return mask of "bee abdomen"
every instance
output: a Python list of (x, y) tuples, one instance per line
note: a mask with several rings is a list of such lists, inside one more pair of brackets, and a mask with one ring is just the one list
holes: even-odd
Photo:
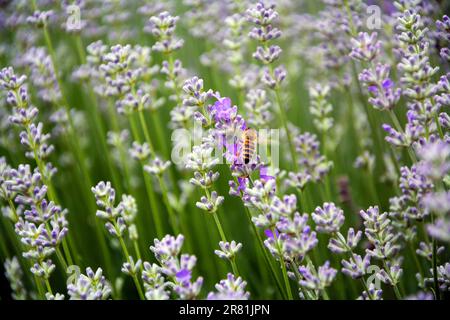
[(249, 163), (255, 151), (256, 147), (255, 143), (256, 137), (256, 136), (255, 132), (251, 129), (247, 129), (245, 133), (244, 134), (244, 142), (243, 151), (244, 163), (247, 164)]

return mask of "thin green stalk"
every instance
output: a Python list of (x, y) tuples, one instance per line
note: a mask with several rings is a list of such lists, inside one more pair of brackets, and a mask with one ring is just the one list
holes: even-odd
[(251, 218), (252, 217), (250, 212), (248, 208), (246, 206), (245, 208), (246, 214), (253, 231), (257, 238), (258, 247), (263, 254), (264, 260), (266, 264), (269, 268), (271, 274), (274, 279), (277, 286), (284, 299), (286, 298), (286, 294), (281, 283), (281, 282), (278, 277), (275, 269), (271, 262), (269, 255), (265, 248), (263, 241)]
[[(180, 229), (174, 212), (172, 207), (169, 202), (168, 197), (168, 190), (166, 185), (164, 181), (161, 176), (158, 176), (158, 181), (161, 188), (164, 203), (168, 212), (170, 223), (174, 232), (179, 235)], [(145, 139), (149, 146), (153, 157), (155, 155), (155, 151), (152, 141), (150, 137), (149, 131), (142, 111), (140, 111), (139, 114), (140, 123), (144, 133)], [(187, 233), (184, 230), (183, 233)]]
[(0, 225), (0, 246), (2, 253), (2, 257), (1, 255), (2, 261), (5, 261), (7, 257), (11, 257), (12, 256), (9, 249), (6, 244), (7, 241), (7, 237), (3, 238), (3, 235), (5, 235), (5, 232), (1, 229), (3, 229), (2, 225)]
[(226, 236), (225, 235), (220, 221), (218, 217), (216, 212), (213, 212), (212, 215), (213, 215), (216, 226), (220, 235), (221, 239), (223, 242), (227, 242)]
[[(213, 212), (212, 214), (218, 231), (223, 242), (228, 242), (224, 233), (222, 225), (217, 214), (217, 212)], [(241, 275), (240, 274), (238, 270), (238, 268), (234, 258), (229, 260), (234, 274), (237, 276)], [(208, 189), (205, 189), (205, 193), (206, 191)], [(207, 194), (209, 197), (209, 192)]]
[(150, 111), (150, 117), (152, 120), (153, 125), (155, 129), (157, 139), (162, 150), (163, 155), (168, 158), (170, 157), (169, 149), (167, 148), (168, 144), (165, 140), (163, 132), (161, 125), (161, 122), (159, 118), (156, 114), (156, 110), (152, 111)]
[(53, 292), (50, 284), (48, 279), (46, 278), (44, 278), (44, 282), (46, 286), (47, 292), (51, 294), (52, 296), (53, 294)]
[[(169, 146), (171, 142), (166, 142), (162, 128), (160, 119), (156, 115), (156, 111), (153, 111), (153, 114), (150, 114), (154, 128), (155, 128), (156, 132), (157, 139), (159, 144), (162, 148), (162, 152), (164, 156), (169, 160), (171, 156), (170, 151), (168, 147)], [(174, 175), (173, 169), (174, 171), (173, 165), (168, 168), (169, 177), (172, 182), (173, 187), (173, 191), (178, 193), (177, 186), (177, 181)]]
[[(180, 232), (179, 221), (176, 216), (171, 204), (170, 203), (168, 197), (168, 190), (166, 185), (163, 179), (159, 174), (157, 178), (161, 188), (162, 196), (164, 204), (167, 209), (169, 217), (170, 223), (175, 234), (179, 234)], [(186, 229), (185, 231), (185, 226), (181, 224), (181, 228), (183, 229), (183, 234), (188, 234)]]
[[(433, 236), (432, 241), (432, 264), (433, 276), (434, 286), (435, 296), (436, 300), (440, 300), (440, 291), (438, 279), (437, 270), (437, 243), (435, 238)], [(434, 223), (434, 217), (432, 213), (431, 216), (431, 222)], [(427, 235), (426, 231), (425, 229), (425, 234)], [(424, 227), (424, 222), (423, 225)]]
[(275, 228), (272, 228), (272, 232), (274, 239), (276, 243), (280, 261), (279, 260), (281, 267), (283, 276), (285, 284), (287, 295), (289, 300), (293, 300), (293, 297), (291, 288), (287, 274), (286, 267), (283, 256), (281, 248), (277, 237)]
[[(402, 296), (398, 288), (397, 284), (393, 284), (393, 287), (395, 295), (398, 300), (402, 300)], [(383, 258), (383, 266), (392, 283), (393, 283), (393, 279), (391, 275), (390, 270), (387, 265), (385, 260)]]
[(144, 177), (144, 181), (149, 202), (156, 231), (158, 238), (161, 238), (164, 234), (164, 228), (162, 222), (158, 213), (159, 211), (157, 207), (156, 202), (157, 201), (155, 195), (150, 177), (144, 169), (142, 167), (142, 173)]
[(133, 242), (134, 249), (137, 257), (137, 258), (142, 261), (142, 258), (138, 243), (135, 239)]
[[(113, 166), (113, 162), (108, 147), (106, 143), (106, 138), (105, 131), (97, 101), (96, 97), (92, 89), (92, 86), (89, 79), (87, 85), (88, 97), (90, 103), (89, 114), (93, 116), (88, 119), (92, 119), (93, 125), (102, 149), (101, 154), (106, 157), (106, 162), (108, 170), (111, 175), (114, 184), (117, 189), (118, 193), (122, 193), (122, 186), (119, 182), (116, 170), (114, 170)], [(86, 64), (86, 58), (85, 54), (84, 49), (80, 35), (78, 34), (76, 37), (76, 45), (79, 58), (82, 64)]]
[[(92, 212), (96, 212), (94, 198), (88, 192), (92, 184), (86, 165), (85, 160), (87, 159), (80, 145), (78, 137), (75, 133), (75, 129), (69, 106), (67, 102), (66, 97), (60, 76), (59, 69), (56, 62), (56, 54), (48, 30), (47, 25), (44, 24), (43, 29), (44, 38), (49, 52), (53, 68), (58, 85), (62, 93), (63, 104), (66, 109), (66, 111), (68, 118), (71, 140), (74, 148), (73, 153), (77, 158), (79, 167), (83, 175), (83, 181), (85, 182), (87, 187), (83, 191), (88, 199), (87, 201)], [(96, 232), (102, 251), (106, 266), (107, 272), (112, 271), (111, 262), (110, 264), (111, 258), (107, 248), (104, 236), (101, 231), (100, 226), (96, 221), (95, 226)], [(32, 5), (34, 10), (38, 10), (36, 0), (32, 0)]]
[[(149, 203), (156, 231), (158, 238), (161, 238), (164, 234), (164, 229), (160, 217), (158, 213), (159, 211), (156, 202), (156, 200), (151, 181), (149, 176), (144, 169), (143, 164), (141, 164), (147, 196)], [(128, 117), (133, 137), (137, 141), (141, 141), (138, 130), (136, 122), (132, 115), (129, 115)]]
[(33, 275), (34, 277), (34, 282), (35, 282), (38, 293), (38, 295), (42, 300), (46, 300), (44, 290), (42, 286), (42, 284), (39, 278), (35, 275)]
[[(123, 171), (125, 182), (125, 189), (130, 190), (132, 189), (131, 176), (129, 164), (127, 160), (127, 157), (125, 148), (121, 144), (118, 148), (120, 160), (120, 164)], [(108, 105), (108, 111), (109, 117), (111, 120), (113, 130), (118, 133), (120, 130), (118, 118), (111, 100), (109, 100)]]
[[(126, 261), (131, 264), (132, 263), (130, 254), (129, 253), (125, 243), (122, 236), (121, 236), (119, 232), (117, 232), (118, 236), (117, 236), (121, 246), (123, 252), (125, 256)], [(145, 297), (139, 281), (138, 280), (136, 274), (133, 274), (132, 276), (140, 298), (141, 300), (145, 300)], [(112, 222), (116, 230), (119, 230), (119, 228), (116, 221), (114, 219)]]
[(367, 175), (369, 182), (369, 189), (375, 202), (381, 205), (380, 199), (377, 192), (376, 185), (374, 180), (373, 173), (369, 168), (367, 171)]
[[(286, 134), (288, 141), (290, 151), (294, 168), (295, 172), (298, 172), (298, 169), (297, 156), (294, 143), (289, 129), (288, 124), (285, 113), (287, 113), (286, 112), (282, 106), (282, 103), (280, 93), (278, 88), (275, 88), (274, 90), (280, 118)], [(271, 73), (273, 73), (271, 68)]]
[(330, 300), (330, 299), (327, 293), (325, 288), (321, 290), (322, 296), (324, 300)]
[(434, 284), (435, 296), (436, 300), (440, 300), (441, 299), (440, 295), (440, 291), (438, 279), (437, 274), (437, 244), (435, 239), (433, 237), (432, 244), (432, 251), (433, 249), (432, 256), (432, 262), (433, 276)]
[(420, 262), (414, 249), (413, 244), (411, 241), (408, 241), (408, 247), (413, 258), (417, 268), (422, 278), (424, 277), (424, 274), (422, 266)]

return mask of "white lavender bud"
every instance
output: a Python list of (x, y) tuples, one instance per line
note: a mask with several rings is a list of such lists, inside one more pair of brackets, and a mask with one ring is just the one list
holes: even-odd
[(138, 209), (136, 201), (134, 197), (130, 195), (124, 195), (126, 194), (122, 195), (122, 200), (117, 206), (117, 210), (120, 215), (124, 219), (127, 224), (130, 224), (134, 222), (137, 214)]
[(221, 250), (215, 250), (214, 252), (219, 258), (227, 260), (232, 260), (241, 249), (242, 248), (242, 244), (241, 243), (237, 243), (233, 240), (229, 242), (220, 241), (219, 244)]
[(149, 165), (144, 165), (144, 170), (149, 173), (155, 175), (160, 176), (168, 169), (172, 162), (168, 161), (164, 161), (158, 157), (155, 157), (150, 163)]
[(131, 241), (135, 241), (138, 240), (139, 236), (137, 228), (135, 224), (131, 224), (128, 228), (129, 237)]
[(308, 265), (307, 267), (303, 266), (299, 266), (299, 271), (302, 276), (302, 279), (298, 281), (300, 286), (311, 290), (323, 290), (327, 287), (330, 286), (335, 277), (338, 271), (330, 267), (329, 261), (326, 261), (323, 266), (320, 266), (317, 271), (316, 271), (312, 265)]
[(49, 10), (50, 11), (34, 11), (32, 15), (28, 17), (27, 17), (26, 21), (30, 24), (31, 24), (39, 28), (41, 28), (45, 26), (53, 15), (53, 11)]
[(139, 144), (136, 140), (132, 144), (132, 148), (129, 149), (130, 155), (135, 159), (139, 161), (143, 161), (149, 158), (151, 154), (150, 148), (148, 144), (148, 143)]
[(317, 207), (312, 215), (313, 220), (316, 224), (316, 228), (318, 232), (325, 233), (334, 233), (338, 231), (343, 224), (345, 219), (343, 214), (343, 210), (337, 207), (336, 207), (334, 203), (327, 203), (327, 202), (323, 204), (323, 208)]
[(368, 291), (363, 291), (361, 296), (358, 297), (358, 300), (382, 300), (382, 295), (383, 291), (381, 289), (377, 289), (373, 283), (371, 283), (368, 288)]
[(171, 257), (176, 257), (180, 253), (184, 240), (184, 236), (179, 234), (176, 238), (170, 235), (166, 235), (162, 240), (154, 239), (154, 246), (151, 246), (150, 249), (155, 255), (156, 258), (160, 261), (165, 261)]
[(368, 267), (370, 266), (370, 262), (371, 256), (368, 254), (366, 254), (363, 259), (360, 255), (354, 254), (352, 254), (352, 259), (351, 257), (348, 261), (346, 260), (342, 260), (341, 262), (343, 267), (342, 272), (344, 274), (352, 278), (353, 279), (358, 279), (363, 277), (367, 272)]
[(12, 298), (16, 300), (25, 300), (27, 297), (27, 292), (22, 281), (23, 273), (18, 259), (15, 256), (10, 259), (7, 258), (4, 264), (5, 272), (5, 276), (9, 281), (12, 292)]
[(374, 32), (370, 34), (364, 32), (360, 32), (357, 38), (352, 38), (351, 40), (352, 46), (352, 50), (350, 54), (349, 54), (351, 58), (362, 61), (370, 62), (379, 55), (380, 50), (381, 46), (381, 42), (377, 40), (377, 34), (378, 33)]
[(40, 278), (48, 279), (56, 267), (50, 259), (48, 259), (48, 260), (37, 263), (34, 264), (30, 269), (31, 272), (36, 276)]
[(379, 271), (376, 275), (378, 279), (386, 284), (393, 286), (397, 285), (403, 272), (399, 265), (395, 264), (391, 266), (388, 266), (389, 269), (387, 271), (383, 269)]
[(195, 170), (194, 175), (194, 177), (189, 180), (190, 183), (196, 186), (203, 188), (210, 188), (213, 184), (219, 177), (220, 176), (219, 172), (207, 171), (209, 172), (201, 173)]
[(201, 209), (210, 212), (208, 213), (213, 213), (217, 211), (218, 207), (222, 204), (224, 200), (224, 196), (218, 196), (217, 192), (216, 191), (212, 191), (210, 196), (209, 197), (203, 196), (201, 197), (200, 201), (196, 202), (196, 206)]
[(111, 287), (103, 275), (103, 271), (99, 267), (95, 273), (89, 266), (86, 270), (86, 275), (80, 274), (75, 280), (73, 284), (68, 284), (67, 289), (71, 300), (106, 300), (110, 296), (111, 292)]
[(204, 143), (200, 145), (193, 147), (193, 151), (187, 157), (186, 164), (186, 168), (195, 171), (204, 172), (209, 170), (219, 163), (219, 158), (213, 156), (214, 147)]
[(135, 263), (132, 256), (129, 256), (128, 258), (128, 262), (123, 263), (121, 270), (124, 273), (130, 276), (134, 276), (139, 274), (140, 269), (142, 262), (139, 258)]
[(57, 293), (53, 294), (50, 294), (48, 291), (45, 295), (46, 299), (49, 300), (64, 300), (65, 298), (64, 294)]
[(171, 16), (168, 12), (165, 11), (156, 16), (152, 16), (149, 21), (150, 23), (147, 29), (156, 37), (157, 41), (153, 46), (152, 49), (156, 51), (162, 52), (166, 54), (170, 53), (179, 49), (183, 46), (184, 41), (182, 39), (178, 39), (174, 36), (177, 20), (178, 22), (179, 17), (175, 17)]
[(362, 231), (358, 231), (355, 235), (355, 232), (353, 228), (348, 229), (347, 238), (346, 240), (341, 233), (337, 232), (335, 236), (331, 238), (329, 242), (328, 247), (332, 252), (342, 254), (340, 253), (345, 253), (350, 251), (356, 248), (357, 245), (361, 239), (362, 235)]
[(308, 182), (310, 182), (312, 178), (311, 177), (310, 175), (304, 172), (294, 173), (296, 172), (289, 172), (288, 174), (288, 178), (287, 183), (291, 186), (296, 188), (300, 190), (303, 190)]
[(250, 297), (250, 293), (245, 291), (245, 288), (247, 284), (241, 277), (237, 277), (229, 272), (227, 275), (227, 279), (221, 281), (215, 285), (217, 292), (210, 292), (207, 297), (208, 300), (248, 300)]
[(111, 187), (111, 183), (109, 182), (100, 181), (96, 186), (91, 188), (91, 190), (95, 196), (97, 205), (104, 210), (97, 210), (97, 216), (103, 219), (112, 219), (118, 215), (117, 209), (116, 211), (114, 207), (115, 197), (115, 190)]
[(324, 85), (316, 84), (315, 86), (311, 86), (309, 90), (311, 102), (310, 111), (314, 119), (314, 124), (320, 132), (324, 133), (330, 130), (333, 125), (334, 121), (331, 115), (333, 108), (331, 104), (327, 101), (330, 89), (329, 85)]
[(365, 230), (365, 234), (370, 242), (374, 245), (374, 249), (366, 249), (366, 252), (372, 256), (379, 259), (388, 259), (392, 257), (400, 250), (400, 246), (396, 244), (399, 234), (395, 235), (389, 218), (387, 213), (380, 214), (377, 206), (375, 207), (370, 207), (365, 211), (361, 210), (360, 214), (364, 221)]

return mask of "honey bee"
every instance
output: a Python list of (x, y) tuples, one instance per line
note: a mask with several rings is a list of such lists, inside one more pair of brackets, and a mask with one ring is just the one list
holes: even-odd
[(255, 152), (256, 148), (257, 137), (257, 133), (254, 129), (248, 128), (243, 132), (243, 138), (242, 136), (243, 144), (243, 155), (244, 163), (246, 164), (250, 163), (251, 160)]

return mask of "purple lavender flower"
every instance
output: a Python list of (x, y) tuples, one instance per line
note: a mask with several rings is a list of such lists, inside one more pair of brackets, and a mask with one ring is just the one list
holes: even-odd
[(214, 253), (220, 258), (230, 260), (234, 259), (237, 253), (241, 250), (243, 244), (239, 243), (235, 243), (237, 242), (233, 240), (230, 242), (225, 242), (221, 241), (219, 242), (219, 246), (221, 250), (215, 250)]
[(307, 225), (308, 218), (309, 218), (307, 214), (300, 215), (299, 213), (294, 213), (293, 217), (281, 217), (277, 225), (278, 230), (283, 233), (283, 237), (281, 238), (283, 249), (285, 256), (293, 260), (302, 260), (306, 255), (309, 252), (318, 244), (318, 240), (316, 234), (309, 225)]
[(381, 289), (377, 289), (373, 283), (372, 282), (369, 286), (367, 291), (363, 291), (361, 296), (357, 298), (359, 299), (357, 300), (382, 300), (382, 295), (383, 291)]
[(152, 16), (149, 21), (150, 21), (148, 28), (152, 34), (156, 37), (157, 41), (153, 46), (153, 50), (162, 52), (168, 54), (179, 49), (183, 46), (184, 41), (180, 39), (177, 39), (174, 35), (176, 24), (179, 18), (172, 16), (166, 11), (160, 13), (156, 16)]
[(427, 230), (431, 237), (441, 240), (441, 241), (450, 242), (450, 223), (449, 219), (442, 218), (438, 218), (434, 223), (435, 224), (431, 224), (427, 225)]
[(339, 231), (336, 235), (336, 236), (331, 238), (328, 245), (328, 249), (333, 252), (339, 254), (348, 252), (355, 248), (358, 244), (361, 239), (362, 235), (362, 231), (355, 232), (353, 228), (348, 229), (347, 238), (346, 240), (340, 232)]
[(352, 278), (353, 279), (358, 279), (363, 277), (367, 272), (367, 270), (370, 265), (371, 256), (368, 254), (366, 254), (363, 259), (360, 255), (354, 254), (353, 253), (351, 259), (347, 260), (342, 260), (341, 262), (343, 267), (342, 272), (344, 274)]
[(304, 168), (304, 173), (310, 176), (313, 181), (318, 182), (329, 172), (332, 166), (332, 162), (327, 160), (324, 156), (320, 154), (320, 145), (317, 139), (317, 136), (308, 132), (302, 134), (295, 137), (294, 141), (298, 155), (299, 168)]
[(27, 297), (27, 291), (22, 280), (23, 276), (23, 272), (21, 267), (19, 261), (15, 255), (12, 259), (7, 258), (4, 263), (5, 275), (9, 282), (12, 290), (12, 296), (14, 300), (25, 300)]
[(419, 291), (418, 293), (405, 297), (405, 300), (434, 300), (434, 296), (433, 293), (429, 292)]
[(303, 279), (299, 280), (299, 286), (312, 290), (323, 290), (327, 287), (330, 286), (335, 277), (338, 271), (330, 267), (329, 261), (326, 261), (323, 265), (319, 267), (316, 272), (311, 265), (307, 267), (301, 266), (299, 268), (299, 273), (302, 275)]
[(419, 167), (420, 172), (434, 181), (438, 181), (442, 179), (450, 170), (450, 145), (448, 142), (437, 139), (434, 141), (432, 141), (421, 146), (418, 150), (418, 156), (422, 161)]
[(400, 246), (396, 243), (398, 239), (399, 235), (394, 233), (391, 220), (388, 217), (388, 213), (384, 213), (380, 214), (379, 209), (376, 205), (375, 207), (370, 207), (365, 211), (361, 209), (360, 214), (364, 221), (365, 230), (365, 234), (373, 246), (373, 249), (366, 249), (366, 252), (377, 259), (389, 259), (396, 255), (400, 249)]
[(217, 292), (210, 292), (207, 297), (208, 300), (248, 300), (250, 297), (250, 292), (245, 291), (246, 283), (241, 277), (237, 277), (229, 272), (227, 275), (227, 279), (221, 281), (215, 285)]
[(401, 220), (407, 219), (422, 220), (427, 216), (429, 212), (423, 208), (422, 199), (428, 192), (432, 190), (433, 186), (432, 182), (424, 175), (420, 171), (417, 165), (413, 165), (411, 169), (407, 167), (400, 167), (400, 173), (399, 186), (402, 193), (399, 197), (390, 198), (390, 205), (391, 215), (400, 219)]
[(86, 270), (86, 275), (82, 274), (76, 278), (74, 283), (68, 284), (67, 289), (71, 300), (106, 300), (110, 296), (112, 288), (105, 278), (102, 273), (102, 269), (98, 268), (95, 273), (89, 266)]
[(364, 32), (360, 32), (357, 38), (351, 40), (353, 47), (349, 57), (358, 60), (369, 62), (378, 56), (381, 46), (381, 42), (377, 40), (377, 33), (375, 32), (369, 35), (369, 34)]
[(338, 232), (340, 228), (343, 224), (345, 219), (343, 214), (343, 210), (337, 207), (336, 207), (334, 203), (330, 203), (324, 202), (323, 207), (317, 207), (312, 215), (312, 218), (316, 224), (316, 228), (318, 232), (332, 234)]
[(374, 70), (369, 69), (365, 69), (359, 74), (359, 79), (368, 89), (370, 95), (369, 102), (373, 107), (379, 110), (392, 110), (400, 99), (401, 93), (401, 89), (394, 87), (394, 83), (389, 76), (391, 66), (378, 63)]
[(436, 26), (438, 31), (438, 38), (443, 42), (443, 46), (440, 51), (440, 55), (442, 59), (449, 61), (450, 61), (450, 48), (449, 50), (448, 46), (450, 43), (450, 19), (447, 15), (444, 15), (441, 22), (441, 20), (437, 20), (436, 22)]
[[(450, 288), (450, 263), (446, 263), (443, 265), (441, 265), (437, 267), (437, 271), (438, 285), (440, 291), (444, 292), (448, 292)], [(426, 278), (425, 280), (425, 284), (427, 285), (431, 285), (435, 282), (433, 278)], [(433, 270), (430, 270), (430, 274), (433, 274)]]
[(150, 249), (155, 255), (157, 259), (162, 261), (168, 259), (169, 257), (173, 257), (177, 256), (180, 252), (184, 241), (184, 236), (179, 234), (176, 238), (167, 234), (162, 240), (155, 239), (154, 246), (151, 246)]

